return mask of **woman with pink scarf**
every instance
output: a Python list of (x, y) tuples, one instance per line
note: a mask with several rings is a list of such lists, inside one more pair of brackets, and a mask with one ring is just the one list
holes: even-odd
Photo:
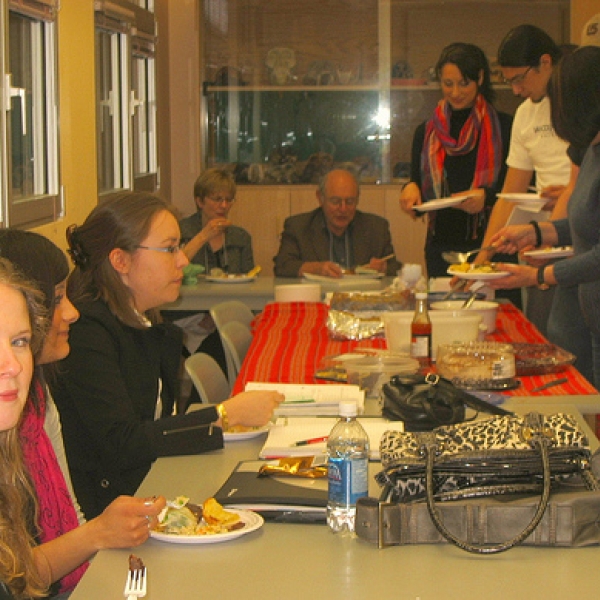
[[(435, 67), (443, 96), (430, 119), (421, 124), (416, 130), (413, 139), (410, 181), (401, 189), (400, 204), (402, 210), (415, 218), (423, 214), (428, 215), (428, 231), (425, 250), (428, 277), (446, 277), (448, 265), (441, 256), (442, 252), (450, 250), (465, 252), (481, 246), (489, 215), (504, 181), (512, 120), (511, 116), (497, 111), (493, 104), (495, 95), (491, 85), (489, 64), (482, 50), (473, 44), (455, 43), (445, 47)], [(451, 196), (465, 196), (465, 200), (454, 206), (433, 211), (419, 211), (419, 207), (430, 201)]]

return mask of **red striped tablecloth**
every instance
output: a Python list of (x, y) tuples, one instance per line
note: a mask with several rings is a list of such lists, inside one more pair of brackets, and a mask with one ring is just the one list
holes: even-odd
[[(244, 389), (246, 382), (253, 381), (292, 383), (315, 383), (314, 373), (322, 364), (324, 357), (345, 353), (361, 347), (374, 348), (386, 348), (385, 339), (380, 338), (358, 341), (342, 341), (331, 339), (326, 325), (328, 308), (326, 304), (293, 302), (268, 304), (254, 322), (254, 337), (232, 392), (238, 393)], [(564, 372), (545, 375), (521, 377), (521, 386), (507, 393), (514, 396), (597, 394), (596, 390), (574, 367), (568, 367)], [(496, 341), (535, 343), (546, 343), (545, 339), (532, 323), (527, 320), (521, 311), (509, 304), (501, 304), (498, 313), (497, 330), (487, 338)], [(530, 390), (544, 383), (566, 376), (568, 382), (533, 394)]]

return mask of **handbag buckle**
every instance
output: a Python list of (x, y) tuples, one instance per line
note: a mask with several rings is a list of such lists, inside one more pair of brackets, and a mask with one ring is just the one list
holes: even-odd
[(385, 527), (384, 518), (384, 511), (385, 507), (389, 507), (395, 504), (392, 502), (381, 502), (381, 500), (378, 504), (378, 514), (377, 516), (378, 520), (377, 541), (378, 549), (382, 549), (386, 547), (392, 545), (385, 543), (384, 534)]
[(426, 374), (424, 378), (424, 382), (432, 386), (434, 386), (438, 384), (440, 380), (440, 376), (434, 373), (429, 372), (431, 373)]

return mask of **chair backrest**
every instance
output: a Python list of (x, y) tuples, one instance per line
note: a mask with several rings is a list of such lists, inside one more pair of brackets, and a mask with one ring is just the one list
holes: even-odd
[(222, 326), (229, 322), (234, 321), (241, 322), (249, 328), (254, 318), (254, 315), (247, 305), (238, 300), (230, 300), (215, 305), (209, 310), (219, 332), (221, 330)]
[(241, 365), (247, 352), (252, 340), (252, 334), (249, 328), (242, 323), (235, 321), (231, 321), (222, 326), (220, 333), (228, 363), (228, 370), (230, 385), (232, 385), (240, 371)]
[[(197, 391), (202, 403), (217, 404), (229, 398), (230, 396), (231, 388), (227, 379), (218, 363), (209, 355), (202, 352), (199, 352), (192, 355), (185, 360), (185, 368), (191, 379)], [(192, 404), (186, 410), (187, 413), (195, 406)]]

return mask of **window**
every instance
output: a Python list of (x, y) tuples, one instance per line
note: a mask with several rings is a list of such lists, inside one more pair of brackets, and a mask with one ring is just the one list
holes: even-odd
[(97, 0), (95, 4), (96, 16), (96, 69), (98, 172), (99, 195), (111, 193), (121, 189), (140, 189), (151, 191), (156, 190), (158, 175), (156, 126), (156, 104), (154, 52), (155, 40), (155, 17), (150, 11), (124, 0)]
[(58, 138), (57, 62), (55, 21), (57, 0), (0, 0), (2, 31), (6, 45), (2, 50), (1, 69), (6, 113), (0, 123), (2, 131), (2, 188), (1, 221), (3, 225), (25, 227), (49, 222), (63, 215), (62, 196), (59, 183)]

